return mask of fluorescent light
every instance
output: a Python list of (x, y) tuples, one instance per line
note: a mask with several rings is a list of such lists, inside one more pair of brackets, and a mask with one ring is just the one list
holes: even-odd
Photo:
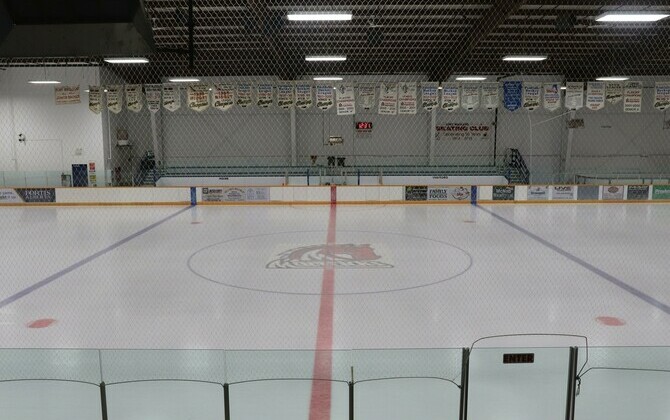
[(543, 61), (549, 58), (545, 55), (508, 55), (504, 57), (503, 56), (503, 61)]
[(567, 90), (567, 87), (566, 86), (562, 86), (561, 85), (560, 90)]
[(608, 77), (600, 77), (595, 80), (599, 81), (624, 81), (629, 79), (629, 77), (621, 76), (612, 76)]
[(439, 87), (436, 89), (441, 90), (444, 88), (442, 86), (437, 86)]
[(296, 13), (288, 14), (287, 17), (289, 21), (348, 21), (352, 20), (352, 14), (350, 13), (334, 12), (336, 13)]
[(125, 58), (104, 58), (104, 61), (108, 63), (115, 64), (145, 64), (149, 62), (150, 61), (146, 58), (142, 57), (131, 58), (133, 57), (129, 57)]
[(306, 55), (305, 60), (309, 62), (322, 61), (346, 61), (347, 57), (345, 56), (307, 56)]
[(330, 76), (326, 77), (314, 77), (313, 80), (316, 81), (341, 81), (344, 79), (341, 77), (335, 77)]
[(601, 22), (654, 22), (666, 18), (670, 16), (669, 14), (655, 13), (637, 13), (635, 12), (631, 13), (625, 12), (627, 13), (607, 13), (596, 18), (596, 21)]
[(171, 82), (177, 83), (184, 82), (198, 82), (201, 80), (197, 78), (177, 77), (173, 77), (168, 79)]
[(487, 80), (487, 77), (481, 76), (460, 76), (455, 78), (458, 81), (482, 81)]
[(60, 81), (50, 80), (30, 80), (32, 81), (28, 81), (28, 83), (33, 84), (58, 84), (62, 83)]

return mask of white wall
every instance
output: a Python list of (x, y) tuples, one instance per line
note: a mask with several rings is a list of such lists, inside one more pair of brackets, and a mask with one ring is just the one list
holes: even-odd
[[(97, 168), (98, 185), (104, 185), (104, 164), (102, 125), (101, 116), (88, 111), (88, 97), (84, 90), (91, 84), (96, 84), (99, 77), (98, 68), (90, 68), (48, 68), (45, 75), (45, 68), (8, 68), (0, 73), (0, 171), (40, 171), (71, 172), (71, 164), (96, 162)], [(54, 85), (38, 85), (28, 84), (29, 80), (44, 78), (60, 80), (62, 84), (81, 85), (81, 103), (69, 105), (55, 105)], [(18, 136), (21, 132), (27, 138), (25, 143), (18, 143)]]

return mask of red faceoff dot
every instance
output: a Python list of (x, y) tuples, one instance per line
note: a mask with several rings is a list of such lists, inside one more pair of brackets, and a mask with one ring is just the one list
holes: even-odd
[(607, 326), (622, 326), (626, 324), (626, 322), (620, 318), (608, 316), (600, 316), (596, 318), (596, 321), (601, 324)]
[(57, 322), (55, 319), (47, 318), (43, 319), (39, 319), (32, 322), (27, 325), (28, 328), (33, 328), (37, 329), (42, 328), (46, 328), (52, 325)]

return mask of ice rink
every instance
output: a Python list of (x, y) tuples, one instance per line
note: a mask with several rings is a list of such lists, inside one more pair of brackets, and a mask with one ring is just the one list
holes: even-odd
[(588, 336), (591, 346), (670, 345), (670, 249), (670, 207), (662, 204), (501, 205), (273, 206), (126, 207), (17, 207), (0, 209), (3, 222), (0, 268), (0, 342), (6, 347), (63, 348), (320, 349), (464, 347), (483, 336), (516, 333), (562, 333)]

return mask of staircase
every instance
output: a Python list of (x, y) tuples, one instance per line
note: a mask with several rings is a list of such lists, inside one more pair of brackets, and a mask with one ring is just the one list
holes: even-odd
[(530, 172), (521, 154), (518, 149), (511, 148), (506, 150), (505, 155), (503, 171), (503, 175), (507, 178), (510, 184), (529, 184), (530, 178)]

